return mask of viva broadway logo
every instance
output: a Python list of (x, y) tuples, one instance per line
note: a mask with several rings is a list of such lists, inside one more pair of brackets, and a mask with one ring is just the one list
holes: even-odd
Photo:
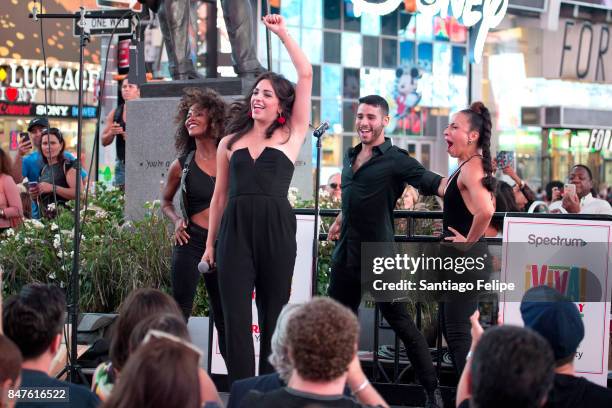
[[(586, 297), (586, 282), (588, 269), (575, 265), (539, 264), (527, 264), (525, 267), (525, 290), (537, 286), (546, 285), (555, 289), (567, 297), (572, 301), (577, 302), (585, 301)], [(537, 247), (541, 246), (566, 247), (584, 247), (588, 243), (582, 239), (557, 236), (549, 237), (542, 237), (531, 233), (528, 237), (528, 243)]]

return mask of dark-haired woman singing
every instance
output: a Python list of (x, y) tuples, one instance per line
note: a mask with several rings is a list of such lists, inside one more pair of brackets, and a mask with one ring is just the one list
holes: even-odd
[[(294, 171), (294, 165), (305, 138), (310, 118), (312, 67), (295, 40), (288, 35), (283, 18), (277, 14), (263, 17), (263, 22), (269, 30), (276, 34), (284, 44), (297, 72), (298, 80), (295, 87), (282, 76), (270, 72), (261, 74), (243, 102), (234, 106), (232, 118), (227, 128), (228, 136), (221, 141), (217, 155), (217, 183), (211, 204), (210, 227), (204, 260), (213, 266), (216, 258), (219, 271), (219, 282), (225, 318), (228, 360), (227, 364), (230, 382), (255, 375), (254, 350), (252, 336), (252, 292), (255, 287), (260, 340), (259, 374), (273, 372), (268, 360), (271, 339), (280, 310), (288, 302), (296, 254), (296, 219), (287, 197), (289, 185)], [(216, 255), (212, 249), (218, 232)]]
[[(449, 178), (443, 200), (444, 204), (443, 218), (444, 240), (454, 242), (477, 242), (483, 237), (495, 211), (493, 199), (496, 181), (492, 173), (492, 165), (490, 149), (492, 123), (489, 111), (482, 102), (475, 102), (467, 109), (461, 111), (454, 115), (444, 133), (449, 155), (459, 160), (459, 166)], [(471, 341), (469, 317), (473, 314), (478, 305), (475, 301), (444, 302), (443, 309), (444, 333), (449, 346), (456, 370), (460, 374), (463, 370)]]
[[(171, 164), (162, 196), (162, 209), (165, 215), (173, 221), (175, 227), (172, 263), (172, 285), (173, 295), (180, 307), (187, 321), (191, 313), (195, 295), (200, 276), (198, 264), (205, 249), (209, 225), (209, 209), (215, 186), (217, 144), (224, 133), (224, 127), (226, 112), (226, 104), (217, 93), (209, 89), (187, 88), (181, 100), (175, 121), (178, 125), (175, 137), (175, 144), (179, 157)], [(218, 331), (221, 355), (226, 359), (224, 321), (218, 286), (217, 272), (213, 271), (203, 274), (215, 324)], [(174, 207), (173, 199), (179, 189), (181, 207), (179, 214)]]

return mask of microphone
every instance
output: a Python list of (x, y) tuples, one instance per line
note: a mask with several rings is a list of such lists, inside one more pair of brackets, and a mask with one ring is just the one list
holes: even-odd
[(209, 264), (205, 261), (201, 261), (198, 265), (198, 271), (203, 274), (211, 272), (211, 269)]
[(330, 126), (328, 121), (326, 121), (322, 123), (313, 131), (313, 136), (317, 137), (321, 137), (329, 127)]

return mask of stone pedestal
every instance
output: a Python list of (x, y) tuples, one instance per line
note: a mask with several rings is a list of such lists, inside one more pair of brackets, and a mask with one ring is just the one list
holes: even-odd
[[(246, 86), (240, 79), (209, 79), (200, 81), (180, 81), (146, 84), (141, 87), (142, 99), (128, 101), (128, 113), (126, 131), (129, 136), (126, 142), (126, 192), (125, 213), (128, 220), (141, 219), (145, 212), (144, 205), (146, 201), (161, 200), (161, 191), (165, 182), (170, 164), (177, 156), (174, 146), (174, 135), (178, 126), (174, 121), (183, 88), (188, 87), (211, 87), (224, 96), (228, 103), (242, 96), (237, 93)], [(296, 168), (291, 185), (298, 188), (302, 198), (311, 200), (313, 191), (312, 162), (312, 149), (311, 138), (307, 137), (296, 163)], [(176, 195), (174, 204), (179, 207)]]

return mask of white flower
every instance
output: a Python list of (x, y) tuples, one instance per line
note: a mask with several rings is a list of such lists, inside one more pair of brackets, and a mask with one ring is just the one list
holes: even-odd
[(39, 229), (44, 228), (44, 224), (40, 221), (35, 219), (26, 219), (24, 222), (25, 225), (30, 226), (34, 228)]
[(61, 239), (59, 234), (55, 234), (54, 237), (53, 242), (53, 246), (56, 250), (59, 249), (60, 249), (61, 243)]
[(47, 205), (47, 210), (50, 211), (55, 211), (56, 207), (55, 208), (55, 203), (51, 203)]
[(58, 230), (59, 228), (59, 227), (56, 223), (52, 223), (51, 226), (51, 230), (54, 231)]
[(329, 191), (328, 191), (325, 189), (320, 189), (320, 197), (326, 199), (324, 198), (329, 198), (330, 196)]
[(95, 217), (99, 219), (102, 219), (107, 217), (108, 213), (104, 210), (97, 210), (95, 214)]
[(48, 274), (48, 278), (51, 279), (55, 280), (56, 278), (56, 274), (53, 272), (52, 272)]
[(29, 245), (30, 244), (34, 241), (31, 238), (27, 237), (25, 237), (23, 241), (24, 243)]
[(15, 231), (11, 228), (10, 227), (7, 231), (6, 229), (6, 235), (7, 237), (11, 237), (15, 235)]

